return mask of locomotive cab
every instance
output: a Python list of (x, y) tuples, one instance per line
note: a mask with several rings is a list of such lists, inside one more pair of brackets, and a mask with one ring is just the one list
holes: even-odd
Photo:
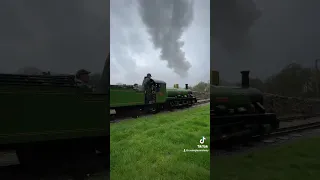
[(151, 104), (162, 103), (165, 101), (166, 89), (166, 83), (163, 81), (157, 80), (150, 78), (148, 83), (144, 83), (143, 85), (143, 89), (145, 94), (145, 103), (147, 104)]
[(156, 102), (157, 103), (164, 103), (166, 100), (167, 95), (166, 88), (166, 82), (159, 80), (157, 80), (153, 79), (155, 86)]
[(144, 91), (145, 97), (145, 104), (152, 104), (156, 103), (156, 84), (153, 79), (150, 78), (149, 80), (144, 79), (143, 84), (142, 82), (142, 87)]

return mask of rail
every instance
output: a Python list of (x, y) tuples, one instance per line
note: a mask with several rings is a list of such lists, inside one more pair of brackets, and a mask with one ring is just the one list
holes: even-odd
[(276, 131), (268, 135), (267, 136), (267, 137), (278, 136), (292, 133), (297, 132), (299, 132), (312, 129), (320, 128), (320, 122), (314, 122), (310, 123), (307, 123), (299, 125), (291, 126), (277, 129)]

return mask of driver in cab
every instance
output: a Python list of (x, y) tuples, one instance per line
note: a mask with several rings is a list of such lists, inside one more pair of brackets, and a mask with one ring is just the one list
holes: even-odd
[(148, 88), (148, 83), (150, 82), (151, 78), (152, 77), (150, 73), (148, 73), (146, 77), (145, 75), (142, 85), (145, 90)]
[(152, 99), (150, 91), (152, 90), (150, 88), (151, 78), (152, 77), (150, 73), (148, 73), (146, 77), (145, 76), (142, 84), (143, 89), (145, 93), (145, 102), (146, 104), (150, 104), (151, 99)]
[(90, 72), (84, 69), (80, 69), (82, 70), (77, 71), (75, 81), (77, 86), (81, 88), (86, 88), (92, 90), (92, 88), (89, 84), (90, 77), (89, 76)]

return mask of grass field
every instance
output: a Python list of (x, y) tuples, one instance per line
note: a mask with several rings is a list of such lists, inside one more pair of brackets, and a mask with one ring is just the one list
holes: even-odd
[(252, 153), (230, 157), (217, 157), (212, 159), (211, 167), (212, 165), (211, 179), (218, 180), (314, 180), (320, 178), (320, 138), (311, 138), (302, 140), (281, 146), (277, 147), (269, 147), (263, 150)]
[(110, 178), (118, 180), (190, 180), (208, 180), (210, 176), (210, 152), (184, 152), (184, 149), (198, 149), (199, 141), (204, 135), (207, 139), (205, 145), (210, 145), (210, 116), (209, 105), (208, 105), (180, 111), (160, 114), (147, 117), (143, 117), (135, 120), (130, 120), (117, 123), (111, 124), (110, 150), (111, 148), (110, 159), (110, 163), (111, 167)]

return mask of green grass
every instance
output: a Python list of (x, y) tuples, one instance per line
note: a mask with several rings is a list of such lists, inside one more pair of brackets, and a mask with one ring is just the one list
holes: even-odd
[(277, 147), (269, 147), (265, 149), (244, 155), (240, 155), (227, 157), (216, 157), (212, 158), (211, 167), (212, 165), (211, 179), (216, 180), (310, 180), (320, 179), (320, 137), (316, 138), (313, 138), (301, 140), (292, 143)]
[(183, 152), (184, 149), (198, 149), (199, 141), (204, 135), (207, 139), (205, 144), (209, 146), (210, 142), (210, 113), (208, 105), (175, 112), (159, 114), (134, 120), (124, 121), (119, 123), (111, 124), (110, 130), (110, 147), (111, 151), (110, 156), (110, 163), (111, 167), (110, 178), (118, 180), (199, 180), (208, 180), (210, 176), (210, 152)]

